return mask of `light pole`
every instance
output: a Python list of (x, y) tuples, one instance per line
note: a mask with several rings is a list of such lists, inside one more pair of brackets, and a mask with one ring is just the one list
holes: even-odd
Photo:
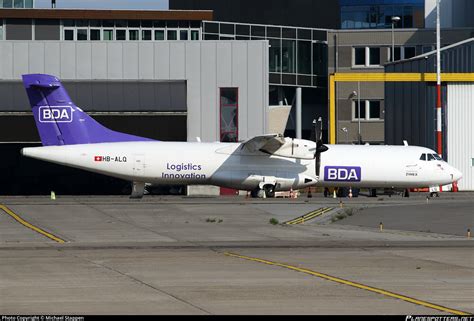
[(395, 46), (394, 31), (394, 27), (397, 22), (401, 20), (402, 19), (398, 16), (392, 16), (391, 20), (392, 22), (392, 57), (391, 61), (394, 62), (395, 60), (395, 56), (394, 58), (395, 52)]

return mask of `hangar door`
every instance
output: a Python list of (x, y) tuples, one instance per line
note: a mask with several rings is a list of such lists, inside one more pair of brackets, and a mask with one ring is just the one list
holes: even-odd
[(463, 191), (473, 191), (474, 189), (474, 93), (474, 83), (449, 83), (448, 88), (446, 112), (447, 132), (447, 148), (448, 162), (463, 173), (463, 177), (459, 183), (459, 189)]

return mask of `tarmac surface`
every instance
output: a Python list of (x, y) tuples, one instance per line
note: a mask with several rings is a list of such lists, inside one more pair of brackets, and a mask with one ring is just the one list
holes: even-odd
[(443, 193), (440, 198), (426, 200), (426, 195), (422, 194), (405, 199), (398, 196), (373, 198), (335, 199), (318, 196), (310, 199), (272, 199), (254, 200), (241, 197), (217, 198), (146, 196), (141, 202), (124, 197), (58, 197), (54, 202), (46, 197), (0, 197), (0, 314), (324, 314), (437, 314), (460, 315), (474, 312), (474, 241), (466, 235), (474, 221), (474, 193)]

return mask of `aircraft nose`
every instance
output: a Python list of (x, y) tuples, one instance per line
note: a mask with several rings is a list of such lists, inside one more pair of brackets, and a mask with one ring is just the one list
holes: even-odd
[(452, 172), (453, 178), (453, 182), (455, 182), (459, 181), (462, 177), (463, 176), (461, 172), (458, 170), (454, 168), (453, 169), (453, 174)]

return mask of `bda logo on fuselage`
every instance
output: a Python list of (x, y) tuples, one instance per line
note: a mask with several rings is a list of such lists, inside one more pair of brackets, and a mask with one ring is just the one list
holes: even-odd
[(68, 123), (72, 122), (73, 118), (73, 111), (72, 107), (68, 106), (40, 106), (39, 109), (39, 122), (44, 123), (50, 123), (54, 122), (61, 123)]
[(337, 166), (326, 166), (324, 172), (325, 176), (325, 181), (344, 182), (361, 182), (361, 167), (353, 166), (355, 167)]

